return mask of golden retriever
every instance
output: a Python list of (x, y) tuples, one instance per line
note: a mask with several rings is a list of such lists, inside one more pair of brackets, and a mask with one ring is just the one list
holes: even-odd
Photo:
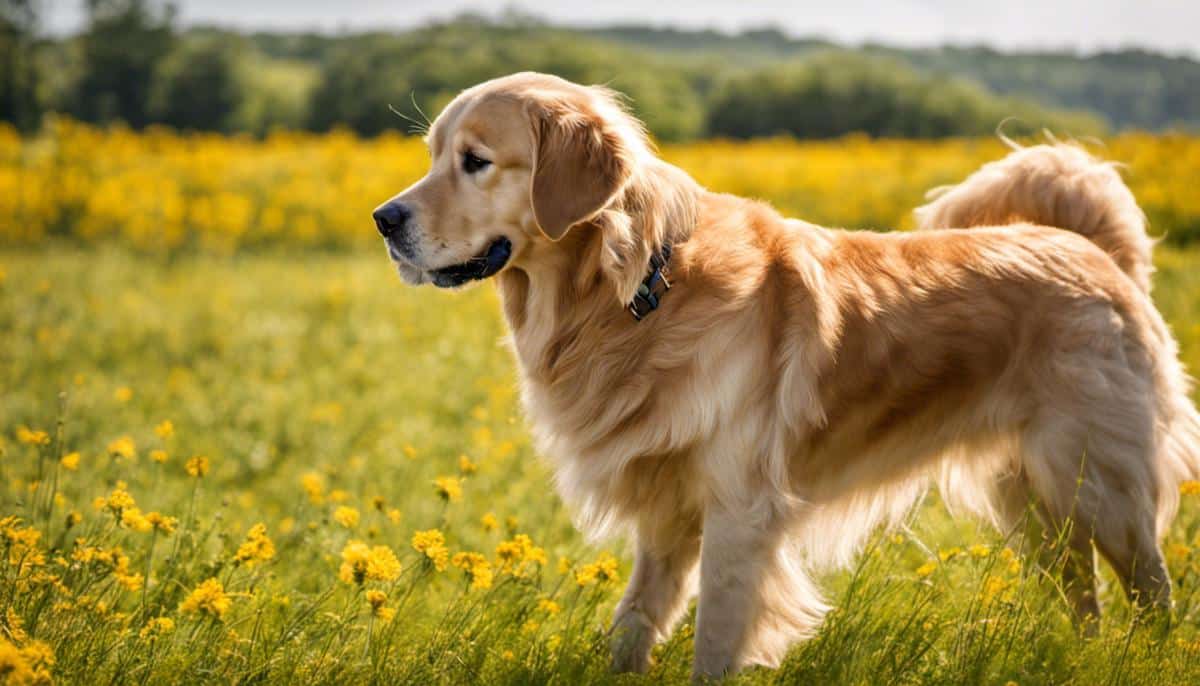
[(932, 481), (945, 496), (1008, 529), (1030, 506), (1044, 524), (1066, 536), (1069, 552), (1057, 566), (1077, 620), (1096, 618), (1094, 543), (1138, 604), (1167, 608), (1171, 586), (1157, 541), (1177, 508), (1179, 481), (1200, 476), (1200, 421), (1171, 334), (1150, 300), (1151, 246), (1140, 209), (1114, 169), (1070, 145), (1045, 145), (1017, 150), (940, 194), (917, 213), (924, 231), (887, 234), (833, 230), (782, 217), (764, 203), (706, 191), (681, 170), (657, 158), (641, 126), (608, 90), (524, 72), (469, 88), (450, 103), (428, 131), (431, 168), (425, 177), (377, 209), (374, 219), (404, 280), (447, 287), (494, 276), (519, 368), (523, 401), (541, 452), (555, 464), (558, 487), (589, 536), (626, 531), (637, 541), (632, 576), (612, 622), (613, 666), (619, 670), (645, 670), (653, 643), (668, 634), (699, 586), (694, 667), (698, 678), (723, 675), (748, 664), (776, 665), (791, 643), (816, 631), (827, 608), (810, 577), (816, 567), (845, 562), (874, 527), (904, 515)]

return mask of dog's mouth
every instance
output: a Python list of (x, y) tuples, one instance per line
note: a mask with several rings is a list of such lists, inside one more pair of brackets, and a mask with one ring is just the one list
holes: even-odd
[(470, 281), (486, 279), (497, 273), (507, 264), (512, 252), (512, 243), (508, 238), (501, 236), (490, 243), (484, 251), (463, 263), (452, 265), (427, 272), (433, 285), (442, 288), (451, 288), (459, 286)]

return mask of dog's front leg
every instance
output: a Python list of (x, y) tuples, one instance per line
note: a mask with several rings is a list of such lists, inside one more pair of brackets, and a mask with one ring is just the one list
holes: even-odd
[(704, 516), (700, 574), (701, 574), (695, 645), (694, 680), (698, 682), (719, 678), (741, 667), (759, 607), (759, 592), (772, 557), (777, 535), (762, 519), (747, 512), (734, 512), (712, 504)]
[(612, 668), (619, 672), (643, 672), (648, 668), (650, 654), (655, 642), (667, 636), (685, 608), (687, 600), (694, 592), (694, 572), (700, 549), (698, 524), (686, 526), (679, 531), (664, 531), (660, 522), (656, 527), (639, 527), (636, 556), (630, 581), (616, 611), (611, 634)]

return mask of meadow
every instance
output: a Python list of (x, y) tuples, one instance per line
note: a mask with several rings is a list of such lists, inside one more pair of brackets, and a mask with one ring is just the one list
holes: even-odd
[[(625, 541), (586, 542), (553, 491), (551, 475), (529, 444), (495, 295), (488, 284), (456, 293), (402, 287), (372, 233), (369, 209), (424, 171), (425, 154), (415, 139), (277, 133), (263, 140), (92, 129), (65, 121), (37, 140), (0, 132), (0, 435), (0, 683), (508, 684), (688, 682), (693, 615), (656, 654), (649, 678), (608, 673), (606, 625), (630, 568)], [(1185, 484), (1182, 512), (1164, 542), (1177, 594), (1171, 622), (1138, 621), (1107, 569), (1101, 596), (1106, 611), (1098, 638), (1079, 639), (1055, 584), (1024, 561), (1019, 533), (1006, 537), (970, 521), (951, 519), (932, 495), (901, 529), (878, 533), (854, 567), (823, 577), (835, 609), (819, 636), (794, 648), (779, 671), (747, 670), (732, 683), (943, 684), (1200, 684), (1200, 484)], [(852, 227), (908, 227), (908, 212), (929, 186), (952, 181), (1004, 150), (995, 140), (912, 142), (852, 138), (829, 142), (702, 143), (666, 147), (663, 153), (714, 188), (768, 199), (795, 216)], [(1185, 245), (1200, 228), (1200, 196), (1189, 184), (1200, 170), (1200, 139), (1130, 135), (1105, 141), (1104, 155), (1129, 163), (1128, 178), (1166, 244), (1159, 247), (1155, 299), (1172, 324), (1190, 369), (1200, 369), (1200, 252)]]

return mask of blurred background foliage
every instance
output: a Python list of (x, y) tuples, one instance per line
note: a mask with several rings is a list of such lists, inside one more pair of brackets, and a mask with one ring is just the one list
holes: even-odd
[(733, 34), (632, 25), (582, 29), (553, 26), (514, 10), (491, 19), (468, 15), (402, 32), (354, 33), (241, 33), (210, 27), (181, 27), (171, 6), (150, 0), (85, 0), (88, 22), (78, 35), (51, 37), (40, 30), (45, 0), (0, 0), (0, 117), (26, 132), (39, 128), (47, 112), (63, 113), (90, 123), (122, 122), (136, 129), (155, 123), (186, 129), (263, 135), (273, 128), (324, 130), (344, 126), (366, 136), (409, 127), (390, 107), (420, 120), (419, 110), (433, 116), (458, 90), (488, 78), (525, 69), (552, 72), (575, 81), (607, 84), (626, 94), (657, 138), (668, 142), (710, 137), (744, 138), (785, 134), (803, 138), (826, 138), (857, 131), (880, 137), (942, 137), (991, 133), (1007, 117), (1006, 131), (1019, 134), (1046, 128), (1079, 136), (1130, 128), (1153, 130), (1200, 128), (1200, 62), (1135, 50), (1081, 56), (1069, 52), (1003, 53), (984, 48), (901, 49), (874, 44), (848, 48), (821, 40), (793, 38), (771, 28)]

